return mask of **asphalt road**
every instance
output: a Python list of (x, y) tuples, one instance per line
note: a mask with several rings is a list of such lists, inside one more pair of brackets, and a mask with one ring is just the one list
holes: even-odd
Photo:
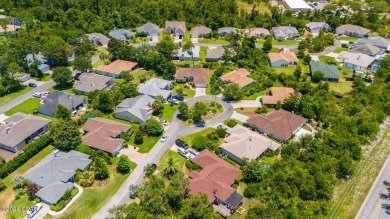
[(0, 114), (2, 114), (7, 111), (25, 101), (30, 98), (32, 98), (32, 95), (35, 93), (40, 93), (45, 91), (56, 84), (53, 80), (51, 80), (37, 86), (37, 87), (29, 91), (22, 95), (17, 97), (5, 104), (1, 106), (0, 107)]
[(390, 197), (385, 198), (381, 198), (381, 194), (390, 194), (390, 191), (387, 190), (384, 181), (390, 182), (390, 155), (384, 165), (374, 184), (360, 209), (356, 219), (386, 219), (390, 218)]
[[(166, 152), (174, 145), (174, 141), (178, 138), (182, 137), (195, 132), (202, 130), (204, 128), (192, 127), (183, 127), (177, 117), (177, 114), (175, 114), (169, 128), (166, 133), (170, 136), (166, 142), (158, 142), (142, 161), (138, 165), (128, 178), (122, 185), (116, 193), (91, 219), (103, 219), (111, 216), (107, 211), (115, 206), (131, 203), (131, 199), (129, 197), (129, 186), (133, 184), (136, 185), (141, 184), (144, 180), (144, 175), (143, 170), (146, 165), (150, 163), (158, 164), (162, 159)], [(231, 117), (234, 111), (233, 106), (228, 103), (223, 101), (221, 98), (213, 96), (200, 96), (185, 101), (190, 105), (198, 101), (207, 100), (214, 100), (220, 102), (224, 107), (224, 112), (220, 115), (206, 122), (206, 127), (214, 126), (223, 121)]]

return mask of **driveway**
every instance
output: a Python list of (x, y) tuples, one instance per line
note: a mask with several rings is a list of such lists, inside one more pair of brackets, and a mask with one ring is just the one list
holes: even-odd
[(200, 38), (191, 38), (191, 41), (193, 44), (198, 43), (199, 39)]
[(249, 119), (249, 117), (245, 115), (239, 113), (235, 111), (234, 112), (231, 118), (235, 119), (241, 122), (246, 123), (247, 119)]
[[(42, 209), (32, 218), (35, 219), (41, 219), (45, 217), (46, 215), (50, 210), (50, 206), (46, 204), (41, 202), (42, 206)], [(27, 219), (26, 215), (23, 219)], [(33, 206), (28, 206), (31, 207)]]
[(5, 124), (4, 120), (8, 118), (9, 118), (9, 117), (3, 114), (0, 114), (0, 124)]
[(124, 148), (120, 151), (120, 155), (124, 154), (124, 155), (128, 156), (130, 160), (134, 162), (138, 165), (142, 160), (143, 159), (148, 155), (146, 154), (140, 153), (138, 152), (138, 148), (133, 149), (135, 148), (132, 146), (130, 144), (128, 148)]
[(46, 82), (40, 81), (38, 81), (34, 79), (30, 79), (22, 83), (24, 85), (28, 85), (30, 83), (34, 83), (38, 86), (39, 86), (45, 83)]
[(206, 94), (206, 88), (195, 88), (195, 97), (201, 96), (205, 96)]

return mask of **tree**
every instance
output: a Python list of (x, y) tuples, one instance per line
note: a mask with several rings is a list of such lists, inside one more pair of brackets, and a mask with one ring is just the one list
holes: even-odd
[(13, 177), (10, 182), (14, 189), (23, 188), (27, 185), (28, 181), (28, 180), (24, 178), (24, 177), (20, 175), (17, 175)]
[(36, 183), (32, 183), (30, 181), (27, 185), (26, 191), (27, 195), (31, 196), (29, 197), (34, 197), (36, 193), (37, 193), (39, 189), (37, 184)]
[(227, 85), (224, 91), (223, 92), (223, 96), (227, 99), (225, 100), (233, 101), (240, 100), (242, 98), (243, 94), (241, 89), (238, 84), (234, 83), (233, 84)]
[(129, 158), (125, 155), (121, 155), (119, 158), (118, 162), (117, 163), (117, 171), (120, 173), (124, 173), (122, 174), (128, 173), (131, 169), (131, 163)]
[(263, 174), (261, 163), (257, 160), (253, 160), (247, 163), (242, 167), (243, 171), (243, 180), (247, 183), (261, 182)]
[(144, 168), (145, 177), (149, 177), (153, 174), (156, 169), (156, 168), (155, 166), (151, 164), (147, 164)]
[(266, 41), (264, 43), (262, 48), (264, 53), (269, 53), (269, 52), (272, 48), (272, 37), (267, 37)]
[(7, 73), (12, 74), (12, 75), (16, 73), (20, 73), (24, 72), (23, 68), (18, 65), (17, 63), (13, 62), (12, 62), (8, 65), (7, 69)]
[(192, 108), (191, 111), (192, 117), (194, 121), (199, 121), (203, 118), (201, 117), (205, 115), (208, 113), (208, 109), (207, 105), (203, 102), (196, 102)]
[(294, 71), (293, 73), (295, 77), (297, 82), (299, 82), (300, 79), (302, 74), (302, 70), (300, 66), (298, 65)]
[(94, 109), (98, 110), (104, 113), (110, 113), (112, 112), (115, 105), (115, 104), (111, 96), (110, 95), (109, 91), (100, 91), (93, 102), (93, 105)]
[(159, 115), (164, 108), (164, 103), (165, 101), (163, 97), (162, 96), (158, 96), (153, 102), (152, 105), (153, 115)]
[(81, 137), (79, 130), (79, 129), (76, 124), (72, 121), (64, 120), (60, 120), (58, 121), (52, 122), (49, 127), (49, 135), (53, 142), (53, 146), (61, 150), (67, 151), (75, 149), (80, 143)]
[(91, 60), (89, 56), (81, 55), (77, 55), (73, 63), (74, 68), (82, 72), (84, 72), (88, 70), (88, 69), (92, 69), (92, 65)]
[(139, 145), (143, 143), (143, 141), (144, 133), (139, 129), (135, 132), (134, 143), (138, 145)]
[(303, 59), (303, 63), (306, 65), (308, 65), (309, 64), (311, 60), (311, 56), (308, 54), (306, 54)]
[(95, 173), (95, 179), (100, 180), (106, 179), (109, 178), (109, 172), (108, 168), (107, 163), (103, 158), (97, 157), (94, 160), (93, 165), (93, 169)]
[(155, 121), (157, 120), (151, 118), (151, 119), (146, 120), (146, 121), (142, 126), (142, 128), (147, 135), (150, 136), (156, 136), (160, 135), (163, 131), (164, 129), (162, 125), (159, 121)]
[(53, 69), (52, 79), (57, 83), (61, 85), (62, 87), (66, 87), (65, 86), (68, 82), (72, 80), (72, 73), (68, 68), (64, 67), (58, 67)]
[(201, 195), (194, 195), (187, 199), (182, 209), (181, 215), (182, 213), (182, 218), (185, 219), (195, 219), (212, 218), (213, 210), (212, 208), (208, 208), (206, 207), (208, 203), (207, 199), (207, 195), (203, 194), (199, 194)]
[(188, 104), (183, 101), (181, 101), (180, 103), (179, 101), (178, 108), (178, 109), (181, 115), (183, 120), (187, 120), (189, 117), (189, 109)]
[(319, 81), (323, 80), (324, 76), (324, 73), (321, 71), (318, 70), (314, 72), (312, 76), (312, 81), (316, 83), (321, 82)]
[(201, 135), (196, 135), (192, 141), (191, 144), (192, 142), (192, 147), (199, 151), (201, 151), (207, 148), (208, 148), (209, 143), (209, 139), (205, 136)]
[(215, 131), (219, 138), (224, 138), (226, 136), (226, 132), (225, 129), (221, 128), (217, 128), (216, 131)]
[(122, 83), (120, 86), (120, 91), (124, 94), (126, 98), (136, 97), (138, 94), (138, 92), (137, 85), (133, 83)]
[(190, 41), (189, 41), (183, 45), (183, 50), (187, 51), (188, 54), (191, 55), (193, 64), (192, 68), (193, 66), (194, 68), (194, 63), (193, 52), (194, 46), (192, 42)]
[(71, 113), (66, 107), (61, 104), (60, 104), (58, 105), (57, 106), (57, 107), (55, 111), (55, 117), (59, 119), (67, 120), (71, 120)]
[(173, 41), (172, 41), (168, 38), (164, 38), (163, 40), (158, 43), (157, 42), (156, 48), (157, 52), (158, 52), (164, 56), (168, 61), (172, 60), (173, 56), (174, 55), (177, 48)]
[(179, 171), (179, 168), (177, 160), (174, 157), (170, 156), (166, 161), (162, 163), (163, 169), (163, 176), (168, 179), (170, 179), (173, 175)]

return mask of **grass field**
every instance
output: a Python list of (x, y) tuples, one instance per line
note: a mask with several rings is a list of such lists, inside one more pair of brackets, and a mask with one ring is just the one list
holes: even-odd
[(217, 44), (229, 44), (229, 42), (223, 39), (214, 39), (204, 38), (202, 39), (201, 39), (197, 42), (202, 43)]
[(333, 52), (339, 54), (337, 53), (341, 53), (343, 51), (349, 51), (349, 49), (347, 48), (340, 47), (336, 48)]
[(1, 106), (7, 103), (13, 99), (14, 99), (19, 96), (33, 89), (32, 87), (25, 87), (24, 89), (18, 92), (12, 93), (2, 97), (0, 97), (0, 106)]
[[(239, 8), (244, 10), (245, 11), (249, 13), (251, 13), (253, 9), (253, 4), (250, 4), (244, 1), (237, 1), (237, 4)], [(256, 10), (261, 13), (266, 13), (271, 14), (270, 10), (269, 9), (265, 3), (263, 2), (257, 3), (256, 1), (256, 6), (255, 10)]]
[(161, 114), (160, 116), (159, 114), (159, 118), (163, 120), (167, 120), (167, 121), (171, 122), (173, 118), (173, 115), (176, 113), (177, 109), (177, 105), (164, 104), (164, 108)]
[[(164, 170), (164, 165), (170, 157), (173, 157), (175, 159), (176, 163), (180, 168), (180, 171), (186, 170), (186, 167), (184, 166), (187, 159), (182, 156), (176, 152), (171, 150), (169, 150), (165, 155), (162, 160), (159, 164), (157, 168), (158, 171), (161, 172)], [(186, 172), (183, 173), (186, 174)]]
[(104, 64), (104, 60), (101, 59), (97, 61), (92, 64), (93, 68), (97, 68), (99, 66)]
[(185, 88), (185, 84), (183, 83), (178, 83), (176, 87), (173, 90), (174, 93), (177, 94), (176, 91), (178, 88), (182, 88), (184, 92), (186, 95), (183, 96), (185, 99), (194, 97), (195, 95), (195, 91), (191, 89)]
[(278, 48), (273, 48), (269, 51), (271, 52), (275, 52), (273, 53), (277, 52), (276, 53), (280, 51), (280, 49)]
[(207, 136), (207, 134), (216, 130), (215, 128), (206, 128), (201, 131), (191, 134), (181, 138), (184, 141), (191, 146), (192, 145), (192, 141), (195, 137), (196, 136), (200, 135), (205, 136)]
[(67, 93), (71, 93), (74, 94), (73, 86), (73, 82), (71, 83), (69, 83), (64, 86), (60, 86), (62, 85), (57, 84), (54, 86), (49, 88), (48, 91), (53, 92), (59, 90), (57, 91), (62, 91)]
[[(138, 145), (134, 143), (135, 134), (134, 133), (131, 137), (129, 142), (127, 142), (131, 145), (139, 148), (138, 152), (141, 153), (148, 153), (153, 147), (160, 139), (162, 135), (156, 136), (150, 136), (144, 137), (143, 142), (142, 144)], [(132, 130), (137, 131), (140, 124), (137, 124), (133, 123), (132, 126)]]
[(207, 51), (208, 47), (200, 47), (200, 51), (199, 60), (202, 61), (206, 61), (206, 59)]
[(34, 111), (42, 105), (40, 103), (41, 99), (37, 98), (31, 98), (16, 106), (4, 113), (6, 116), (10, 116), (17, 112), (20, 112), (28, 114), (33, 114)]

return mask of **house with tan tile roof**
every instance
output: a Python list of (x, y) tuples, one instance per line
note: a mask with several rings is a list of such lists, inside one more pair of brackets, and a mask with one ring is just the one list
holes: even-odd
[(123, 72), (129, 73), (136, 69), (138, 63), (136, 62), (127, 61), (123, 60), (117, 60), (107, 65), (102, 65), (96, 68), (95, 71), (97, 74), (111, 76), (109, 77), (119, 78), (120, 74)]
[(238, 84), (241, 89), (242, 89), (256, 82), (255, 80), (249, 77), (250, 73), (244, 68), (240, 68), (242, 69), (237, 69), (233, 71), (218, 78), (219, 80), (229, 84), (231, 83), (235, 83)]
[(13, 33), (19, 30), (22, 27), (18, 26), (9, 24), (4, 27), (6, 28), (3, 28), (0, 24), (0, 35), (4, 35), (8, 33)]
[(189, 184), (185, 190), (190, 194), (196, 194), (205, 193), (207, 196), (209, 205), (215, 204), (220, 205), (225, 207), (233, 212), (238, 208), (244, 198), (236, 192), (231, 186), (237, 178), (239, 175), (240, 177), (242, 171), (217, 156), (213, 153), (207, 150), (204, 150), (191, 160), (201, 167), (202, 171), (192, 171), (189, 175)]
[(250, 37), (254, 36), (258, 38), (270, 36), (270, 34), (269, 30), (268, 30), (264, 28), (253, 28), (245, 30), (245, 33)]
[(193, 81), (196, 88), (205, 88), (208, 86), (209, 78), (209, 69), (205, 68), (179, 68), (176, 73), (175, 76), (176, 82), (188, 82)]
[(124, 140), (119, 138), (120, 134), (129, 131), (131, 127), (128, 125), (107, 119), (96, 117), (98, 118), (92, 118), (88, 119), (82, 128), (85, 133), (81, 140), (83, 144), (87, 144), (90, 148), (101, 150), (106, 152), (113, 156), (118, 153), (122, 148)]
[(210, 35), (212, 31), (211, 28), (207, 28), (209, 27), (198, 25), (200, 26), (197, 26), (191, 29), (190, 37), (193, 38), (201, 38), (207, 36), (205, 35)]
[(276, 110), (271, 112), (265, 116), (259, 115), (261, 114), (256, 114), (251, 117), (247, 120), (247, 124), (251, 127), (257, 129), (259, 132), (264, 133), (273, 138), (280, 141), (286, 141), (300, 129), (307, 121), (307, 119), (295, 114), (282, 109), (280, 110)]
[(283, 52), (275, 53), (268, 53), (268, 57), (271, 67), (287, 67), (291, 65), (297, 65), (299, 61), (294, 52), (288, 51), (281, 51)]
[(74, 90), (86, 96), (89, 92), (97, 90), (100, 91), (108, 89), (111, 85), (112, 83), (112, 78), (110, 77), (105, 76), (92, 73), (82, 73), (80, 76), (78, 81), (73, 85)]
[(275, 107), (278, 102), (280, 102), (282, 105), (284, 101), (291, 93), (294, 93), (294, 89), (293, 88), (285, 87), (271, 87), (270, 90), (270, 94), (268, 95), (264, 95), (260, 98), (260, 102), (265, 105), (269, 107)]

